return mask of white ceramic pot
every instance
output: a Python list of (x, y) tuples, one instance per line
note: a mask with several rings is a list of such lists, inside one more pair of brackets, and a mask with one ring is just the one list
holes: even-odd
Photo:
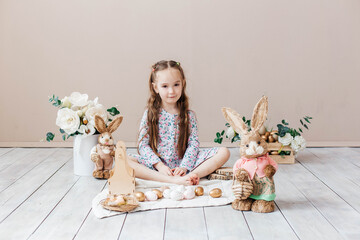
[(86, 136), (80, 135), (76, 135), (74, 139), (73, 153), (74, 167), (74, 174), (80, 176), (92, 176), (95, 166), (93, 162), (91, 160), (90, 153), (92, 148), (97, 144), (98, 140), (98, 134), (94, 135)]

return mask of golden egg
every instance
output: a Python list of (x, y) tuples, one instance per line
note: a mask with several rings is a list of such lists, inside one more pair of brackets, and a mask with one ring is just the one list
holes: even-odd
[(161, 191), (158, 189), (152, 189), (152, 191), (156, 193), (158, 198), (159, 199), (163, 197), (163, 195), (162, 191)]
[(267, 141), (267, 137), (264, 135), (262, 135), (261, 138), (265, 141)]
[(268, 138), (269, 143), (275, 142), (275, 140), (271, 134)]
[(222, 192), (221, 189), (217, 188), (213, 188), (215, 189), (212, 189), (209, 193), (210, 196), (214, 198), (218, 198), (222, 196)]
[(199, 187), (201, 186), (197, 187), (196, 187), (195, 191), (195, 195), (198, 196), (202, 196), (204, 194), (204, 190), (203, 187)]
[(278, 151), (271, 151), (271, 153), (269, 154), (274, 155), (279, 155)]
[(270, 132), (266, 132), (265, 135), (267, 139), (270, 135)]
[(137, 191), (139, 192), (135, 192), (134, 194), (138, 201), (141, 202), (145, 201), (145, 194), (143, 192)]

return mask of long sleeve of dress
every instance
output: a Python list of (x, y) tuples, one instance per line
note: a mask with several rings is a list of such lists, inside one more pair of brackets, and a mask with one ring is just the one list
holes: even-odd
[(142, 118), (140, 126), (140, 132), (138, 142), (139, 140), (139, 149), (140, 155), (144, 157), (146, 159), (145, 161), (145, 165), (150, 168), (152, 168), (154, 164), (155, 164), (161, 161), (161, 159), (156, 155), (152, 149), (149, 144), (149, 136), (147, 133), (148, 129), (147, 118), (147, 114), (148, 110), (146, 110)]
[(200, 144), (198, 138), (198, 130), (196, 117), (194, 112), (190, 111), (189, 111), (190, 131), (190, 135), (188, 141), (188, 145), (180, 165), (180, 167), (185, 168), (189, 170), (193, 170), (199, 151), (199, 146)]

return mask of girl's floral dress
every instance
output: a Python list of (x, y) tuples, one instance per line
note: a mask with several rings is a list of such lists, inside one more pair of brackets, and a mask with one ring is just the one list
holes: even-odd
[(132, 154), (130, 155), (136, 158), (138, 162), (150, 168), (155, 170), (153, 165), (161, 161), (172, 169), (178, 167), (186, 168), (189, 171), (191, 171), (203, 162), (216, 154), (218, 150), (218, 147), (199, 150), (198, 130), (196, 117), (193, 111), (188, 112), (190, 128), (190, 134), (186, 151), (182, 159), (178, 156), (177, 149), (177, 145), (179, 133), (179, 126), (178, 115), (169, 113), (162, 108), (159, 114), (158, 132), (159, 136), (158, 145), (158, 152), (161, 157), (158, 157), (151, 148), (149, 144), (149, 137), (147, 133), (148, 129), (147, 120), (147, 109), (142, 118), (140, 126), (139, 143), (139, 149), (140, 155)]

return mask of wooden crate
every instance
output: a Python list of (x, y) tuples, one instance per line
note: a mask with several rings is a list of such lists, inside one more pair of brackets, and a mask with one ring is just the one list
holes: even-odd
[[(284, 156), (276, 155), (269, 155), (273, 160), (280, 164), (291, 164), (295, 163), (295, 158), (294, 153), (291, 147), (287, 146), (282, 147), (282, 151), (289, 151), (291, 152), (290, 155), (282, 155)], [(279, 151), (281, 147), (282, 144), (280, 143), (268, 143), (268, 148), (269, 152), (274, 151)]]

